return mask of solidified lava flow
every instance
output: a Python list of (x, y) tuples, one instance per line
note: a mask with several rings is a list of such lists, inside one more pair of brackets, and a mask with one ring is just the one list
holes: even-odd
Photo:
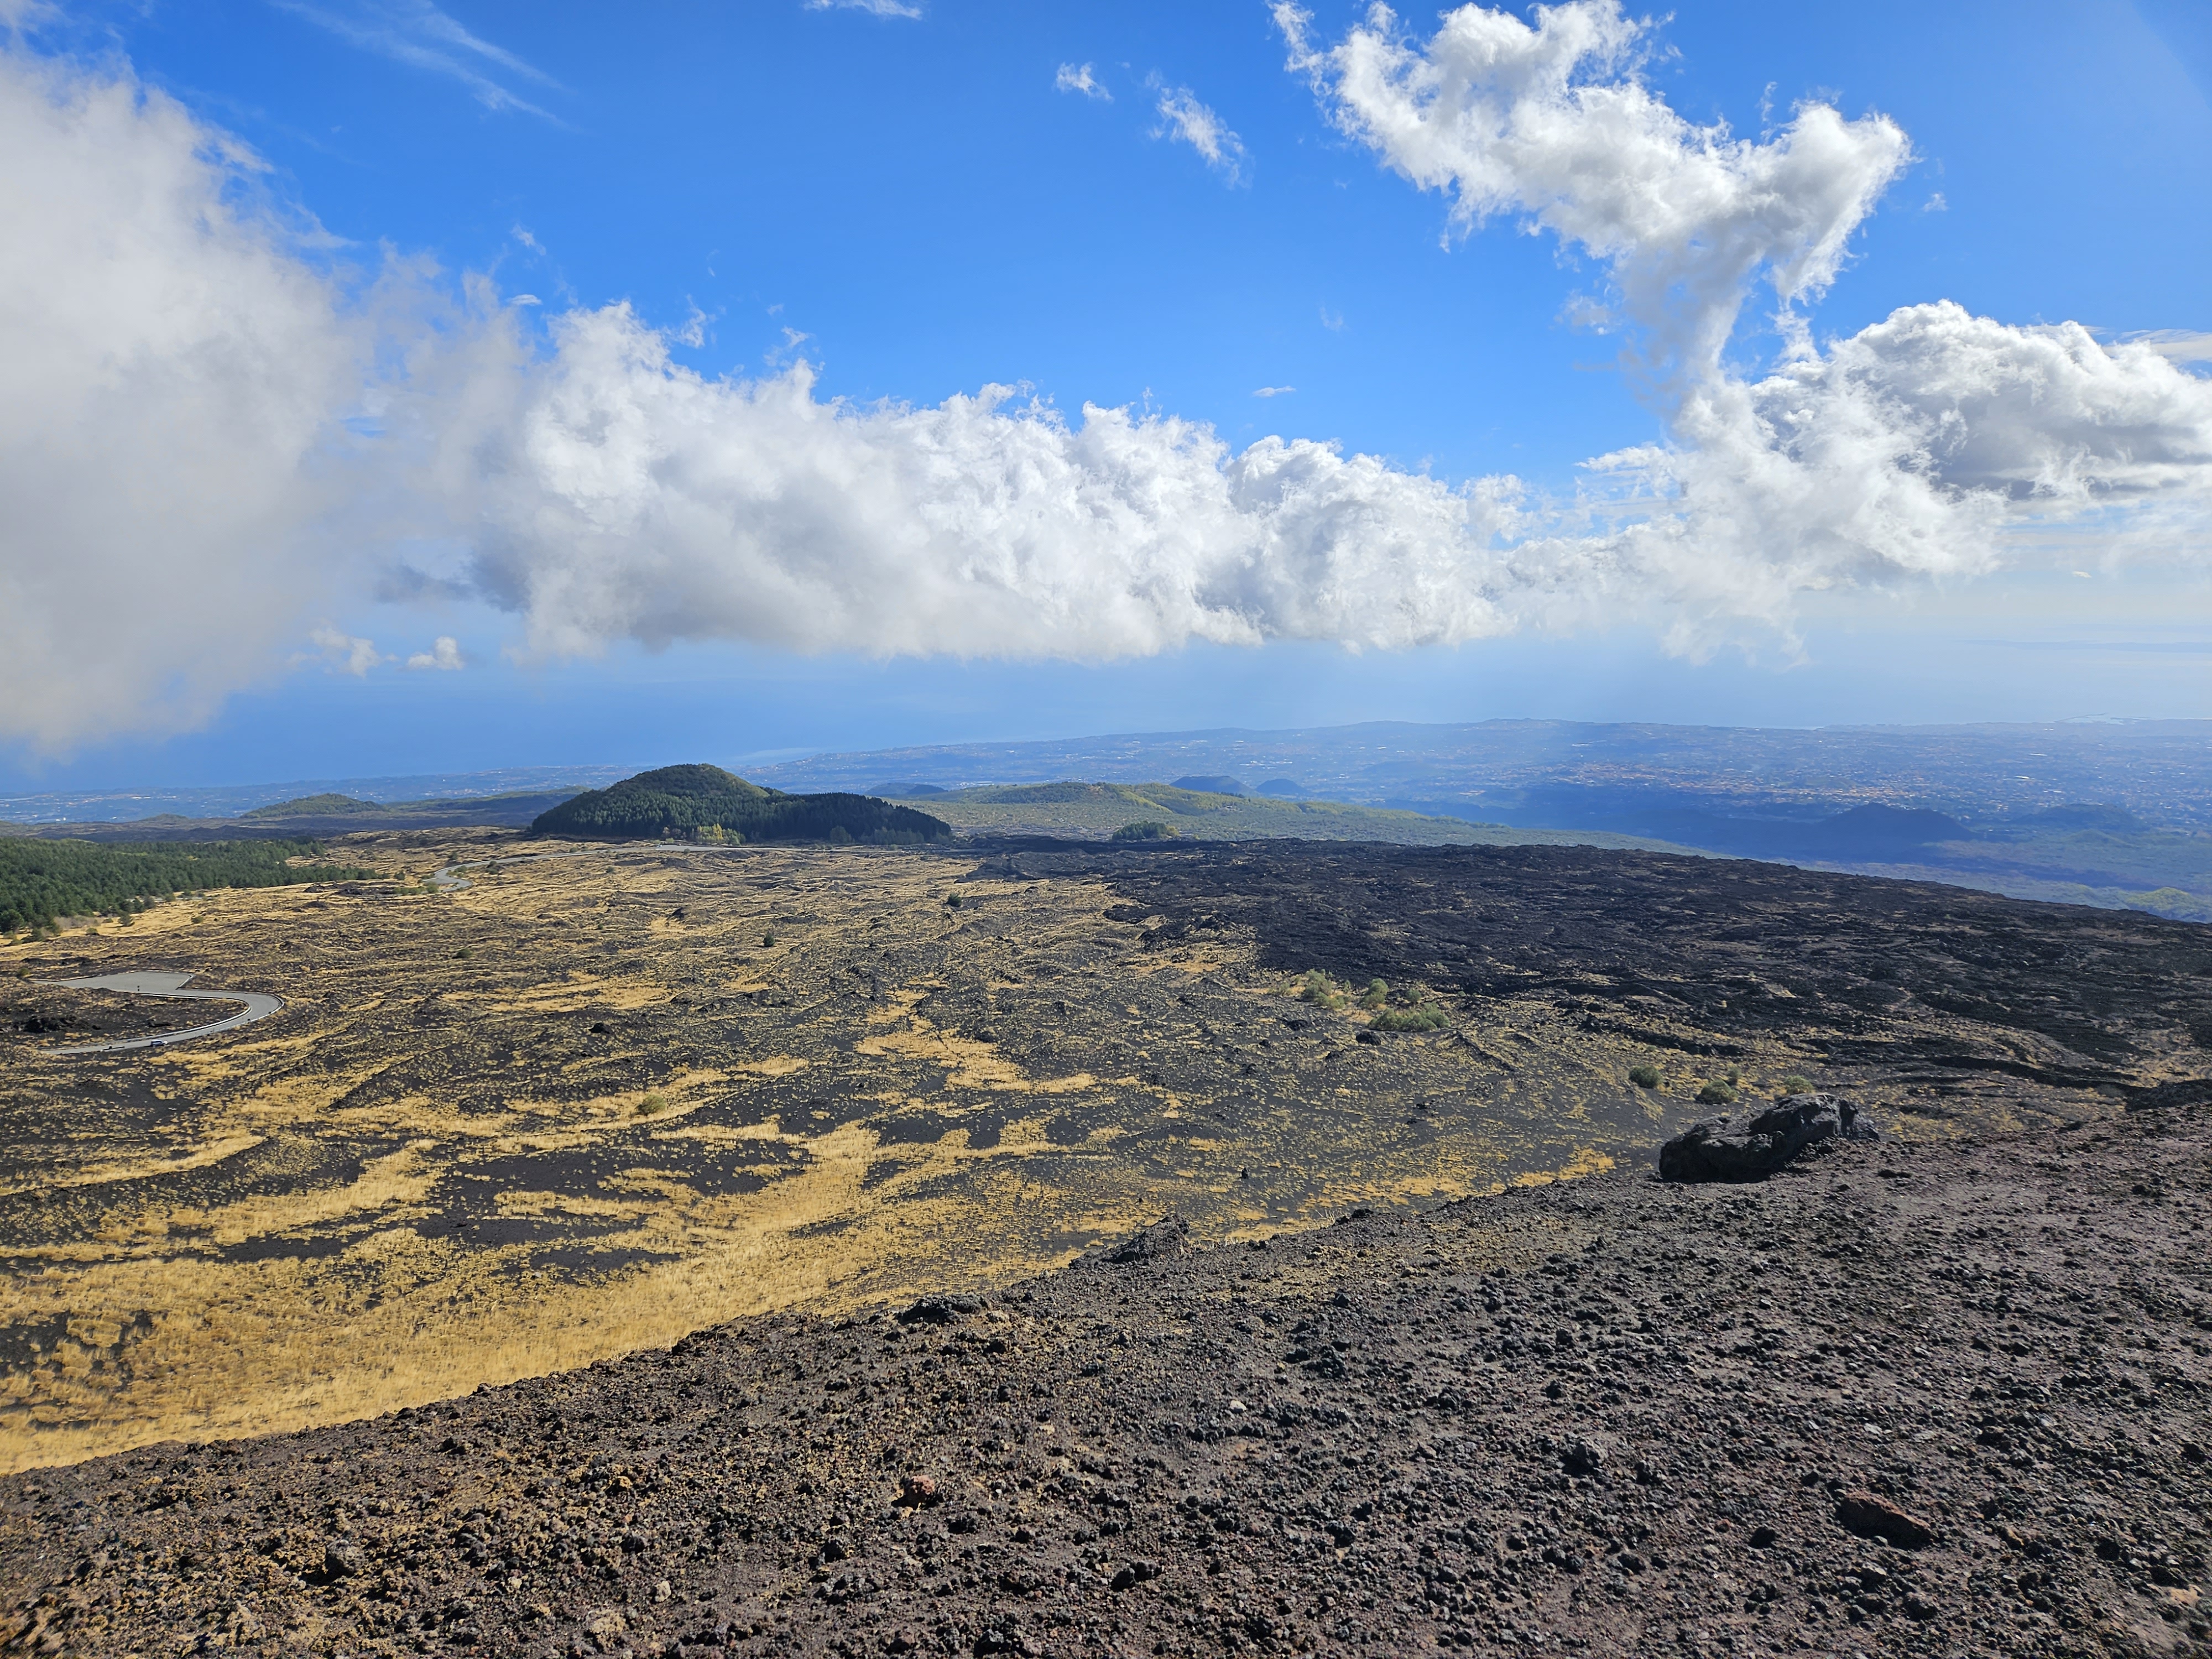
[[(2169, 1651), (2203, 1639), (2207, 1146), (2212, 1146), (2212, 936), (2187, 924), (1748, 863), (1556, 848), (966, 847), (954, 852), (522, 846), (507, 836), (374, 836), (339, 848), (390, 879), (167, 905), (115, 933), (10, 951), (3, 1249), (0, 1560), (22, 1641), (84, 1653), (227, 1644), (264, 1650), (1152, 1652), (1503, 1650), (1569, 1639), (1601, 1650)], [(1756, 1186), (1675, 1188), (1650, 1176), (1656, 1144), (1691, 1120), (1810, 1085), (1856, 1102), (1884, 1132)], [(259, 1025), (169, 1050), (63, 1060), (42, 1050), (149, 1018), (125, 1000), (29, 982), (161, 968), (286, 1000)], [(439, 893), (420, 878), (458, 860), (471, 885)]]

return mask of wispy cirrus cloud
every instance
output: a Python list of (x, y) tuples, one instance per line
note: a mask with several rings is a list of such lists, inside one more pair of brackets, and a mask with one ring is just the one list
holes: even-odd
[(1269, 398), (1294, 393), (1297, 388), (1288, 386), (1269, 386), (1255, 389), (1251, 395), (1256, 398)]
[(1155, 80), (1150, 83), (1158, 94), (1157, 107), (1162, 124), (1153, 134), (1189, 144), (1231, 185), (1243, 182), (1249, 157), (1243, 142), (1214, 110), (1197, 99), (1188, 87), (1167, 87)]
[(2165, 359), (2176, 363), (2212, 363), (2212, 332), (2187, 330), (2156, 330), (2140, 331), (2118, 337), (2121, 343), (2142, 344)]
[(1093, 64), (1086, 63), (1079, 65), (1064, 63), (1059, 66), (1054, 82), (1055, 89), (1064, 93), (1077, 93), (1091, 99), (1112, 101), (1111, 92), (1096, 78)]
[(805, 9), (811, 10), (849, 9), (860, 10), (878, 17), (890, 18), (919, 19), (922, 15), (921, 6), (902, 0), (805, 0)]
[(550, 112), (516, 94), (505, 82), (516, 79), (559, 91), (560, 82), (516, 55), (476, 35), (428, 0), (269, 0), (274, 6), (312, 22), (361, 49), (412, 67), (460, 82), (484, 106), (496, 112), (529, 113), (552, 120)]

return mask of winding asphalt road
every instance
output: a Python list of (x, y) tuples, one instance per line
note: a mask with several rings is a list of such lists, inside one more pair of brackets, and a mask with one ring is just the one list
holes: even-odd
[(137, 1038), (118, 1040), (45, 1050), (46, 1054), (62, 1056), (151, 1048), (200, 1037), (240, 1027), (281, 1011), (282, 1000), (270, 995), (238, 991), (182, 988), (193, 975), (190, 971), (140, 971), (45, 983), (64, 988), (100, 989), (166, 999), (216, 1000), (245, 1004), (239, 1012), (204, 1025)]

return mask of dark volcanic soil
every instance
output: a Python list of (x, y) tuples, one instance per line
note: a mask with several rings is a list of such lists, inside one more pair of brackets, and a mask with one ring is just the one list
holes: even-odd
[(187, 1004), (99, 990), (76, 989), (31, 982), (0, 981), (0, 1056), (21, 1055), (54, 1044), (137, 1037), (207, 1023), (223, 1013), (210, 1014), (204, 1004)]
[(787, 1315), (705, 1332), (659, 1352), (376, 1420), (264, 1441), (158, 1449), (0, 1480), (0, 1557), (19, 1647), (43, 1652), (261, 1652), (1172, 1654), (1228, 1652), (2156, 1653), (2203, 1647), (2207, 1550), (2212, 1109), (2184, 1103), (2008, 1139), (1841, 1147), (1760, 1187), (1673, 1188), (1636, 1170), (1213, 1251), (1186, 1252), (1172, 1224), (993, 1297), (828, 1321)]
[(1009, 863), (1059, 874), (1096, 873), (1131, 899), (1118, 919), (1146, 921), (1145, 944), (1163, 951), (1248, 930), (1264, 964), (1295, 972), (1319, 964), (1347, 979), (1415, 980), (1485, 1008), (1545, 1007), (1582, 1025), (1690, 1060), (1740, 1055), (1747, 1043), (1778, 1042), (1820, 1057), (1830, 1085), (1900, 1087), (1917, 1115), (1950, 1117), (1945, 1097), (2013, 1094), (2047, 1109), (2046, 1090), (2093, 1091), (2139, 1103), (2212, 1100), (2212, 928), (2131, 912), (2027, 902), (1931, 884), (1878, 880), (1755, 861), (1611, 853), (1576, 848), (1399, 848), (1279, 842), (1219, 848), (1010, 857)]

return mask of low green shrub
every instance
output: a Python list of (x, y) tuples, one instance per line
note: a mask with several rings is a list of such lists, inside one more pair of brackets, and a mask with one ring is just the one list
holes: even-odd
[(1738, 1090), (1729, 1082), (1718, 1079), (1705, 1081), (1698, 1090), (1696, 1098), (1698, 1103), (1709, 1105), (1732, 1105), (1737, 1102)]
[(1808, 1079), (1800, 1074), (1791, 1073), (1782, 1079), (1778, 1092), (1784, 1097), (1814, 1092), (1814, 1086)]
[(1110, 839), (1118, 842), (1149, 841), (1170, 837), (1174, 832), (1164, 821), (1145, 820), (1125, 824), (1112, 831)]
[(1383, 1009), (1388, 1003), (1389, 988), (1386, 981), (1379, 977), (1370, 981), (1360, 1000), (1360, 1006), (1371, 1011)]
[(649, 1091), (642, 1097), (636, 1109), (637, 1115), (643, 1116), (653, 1116), (660, 1115), (670, 1109), (671, 1103), (665, 1095), (657, 1091)]
[(1388, 1031), (1428, 1031), (1448, 1029), (1451, 1023), (1449, 1017), (1443, 1009), (1432, 1004), (1409, 1009), (1383, 1009), (1375, 1013), (1370, 1020), (1370, 1028)]
[(1342, 1007), (1346, 999), (1346, 993), (1334, 982), (1325, 971), (1316, 969), (1309, 971), (1299, 982), (1296, 994), (1297, 1000), (1318, 1007), (1333, 1010)]
[(1661, 1072), (1657, 1067), (1647, 1064), (1633, 1066), (1629, 1073), (1629, 1079), (1632, 1085), (1646, 1090), (1657, 1090), (1661, 1085), (1662, 1079)]

